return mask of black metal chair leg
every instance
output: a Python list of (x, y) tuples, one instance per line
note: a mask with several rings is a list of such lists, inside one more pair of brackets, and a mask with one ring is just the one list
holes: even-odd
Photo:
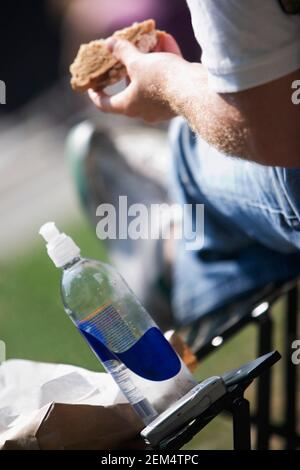
[[(271, 370), (269, 369), (259, 377), (257, 389), (257, 412), (256, 416), (257, 420), (257, 437), (256, 448), (259, 450), (265, 450), (269, 448), (270, 431), (271, 395)], [(258, 357), (272, 350), (272, 320), (269, 310), (257, 318), (258, 323)]]
[(249, 401), (242, 397), (235, 400), (232, 405), (231, 410), (233, 417), (233, 436), (234, 450), (251, 450), (250, 420), (250, 412)]
[(296, 408), (297, 396), (297, 366), (292, 362), (291, 357), (292, 350), (291, 348), (292, 342), (296, 339), (297, 333), (298, 300), (298, 291), (297, 286), (288, 292), (287, 297), (286, 327), (285, 336), (285, 350), (284, 365), (285, 369), (284, 373), (285, 387), (285, 434), (286, 440), (285, 445), (286, 449), (291, 449), (295, 448), (296, 442), (295, 443), (297, 429), (296, 428), (296, 418), (297, 412)]

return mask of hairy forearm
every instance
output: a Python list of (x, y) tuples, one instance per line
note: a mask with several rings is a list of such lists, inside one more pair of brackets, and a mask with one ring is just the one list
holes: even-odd
[(246, 121), (230, 100), (230, 96), (225, 100), (223, 96), (211, 90), (208, 84), (206, 71), (201, 64), (193, 64), (187, 63), (185, 67), (179, 67), (176, 77), (167, 74), (164, 83), (164, 92), (169, 103), (175, 114), (185, 117), (193, 131), (213, 146), (223, 153), (236, 156), (247, 159), (251, 159), (251, 147), (250, 130)]
[(208, 82), (205, 68), (200, 64), (191, 64), (185, 61), (178, 64), (178, 69), (175, 76), (173, 71), (166, 71), (163, 88), (166, 99), (176, 114), (185, 117), (193, 131), (220, 151), (226, 154), (268, 165), (298, 167), (300, 163), (299, 133), (300, 129), (300, 106), (294, 106), (291, 101), (291, 84), (298, 72), (273, 82), (244, 92), (220, 94), (211, 89)]

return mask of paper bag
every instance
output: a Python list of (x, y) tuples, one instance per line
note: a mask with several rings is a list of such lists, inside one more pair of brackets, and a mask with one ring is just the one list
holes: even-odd
[(40, 363), (22, 360), (8, 360), (0, 366), (0, 449), (96, 449), (139, 448), (142, 442), (139, 438), (139, 432), (144, 426), (119, 389), (110, 375), (105, 373), (99, 373), (69, 365)]
[[(109, 374), (93, 372), (75, 366), (59, 364), (48, 364), (22, 360), (8, 360), (0, 366), (0, 450), (17, 450), (34, 449), (39, 450), (62, 449), (106, 450), (143, 448), (144, 444), (139, 435), (144, 426), (140, 419), (128, 403), (116, 384)], [(172, 331), (167, 333), (168, 339), (189, 367), (193, 369), (196, 364), (196, 359), (176, 334)]]
[(141, 449), (145, 446), (139, 435), (144, 426), (129, 404), (122, 404), (109, 406), (79, 405), (53, 403), (38, 412), (35, 417), (31, 417), (29, 423), (22, 428), (8, 436), (3, 445), (1, 450), (103, 450), (126, 449)]

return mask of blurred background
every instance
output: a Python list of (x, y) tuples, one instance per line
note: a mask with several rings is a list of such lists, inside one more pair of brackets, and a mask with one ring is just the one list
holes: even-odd
[[(186, 58), (192, 61), (200, 60), (200, 51), (193, 35), (187, 5), (181, 0), (97, 0), (29, 0), (2, 3), (0, 19), (0, 79), (6, 83), (6, 104), (0, 106), (0, 338), (6, 342), (7, 358), (20, 358), (40, 361), (69, 363), (100, 371), (99, 364), (64, 313), (59, 294), (59, 272), (54, 267), (46, 254), (44, 244), (38, 235), (40, 224), (54, 219), (60, 228), (74, 237), (86, 257), (106, 259), (105, 249), (96, 238), (95, 232), (81, 210), (65, 156), (65, 140), (71, 128), (79, 122), (88, 119), (108, 127), (129, 125), (128, 120), (102, 115), (91, 106), (85, 96), (76, 94), (70, 90), (68, 68), (82, 42), (110, 35), (116, 29), (127, 26), (133, 22), (152, 17), (156, 19), (158, 27), (166, 30), (175, 36)], [(254, 332), (250, 327), (198, 367), (197, 374), (199, 379), (230, 369), (255, 357)], [(216, 420), (188, 447), (192, 449), (231, 448), (230, 420), (221, 418)]]

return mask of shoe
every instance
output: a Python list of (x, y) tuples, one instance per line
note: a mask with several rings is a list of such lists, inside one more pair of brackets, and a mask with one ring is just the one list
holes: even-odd
[[(170, 158), (166, 134), (161, 130), (135, 127), (116, 129), (109, 131), (97, 128), (89, 122), (84, 122), (72, 129), (67, 142), (67, 153), (81, 202), (95, 228), (100, 219), (96, 214), (97, 208), (100, 204), (112, 204), (118, 215), (119, 207), (119, 196), (127, 196), (128, 207), (134, 204), (142, 203), (148, 208), (153, 204), (168, 203), (167, 181), (170, 170)], [(118, 238), (104, 240), (111, 262), (124, 278), (153, 318), (164, 331), (172, 327), (173, 323), (170, 301), (170, 282), (166, 279), (163, 252), (163, 239), (154, 240), (149, 238), (135, 240)]]

